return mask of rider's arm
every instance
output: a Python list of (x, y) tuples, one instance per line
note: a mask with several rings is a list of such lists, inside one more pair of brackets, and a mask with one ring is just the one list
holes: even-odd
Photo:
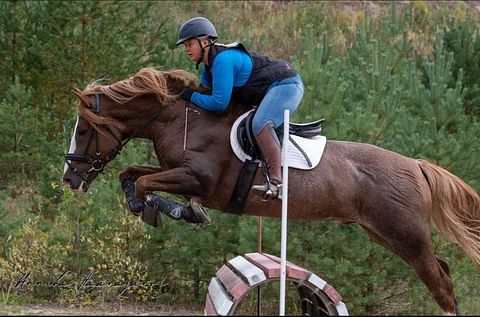
[[(248, 55), (242, 56), (244, 53), (237, 50), (225, 51), (217, 55), (212, 66), (212, 93), (207, 95), (196, 92), (192, 94), (191, 101), (200, 107), (210, 111), (224, 111), (228, 106), (230, 102), (234, 85), (242, 86), (247, 81), (250, 74), (252, 66), (251, 61)], [(202, 83), (204, 80), (202, 77)]]

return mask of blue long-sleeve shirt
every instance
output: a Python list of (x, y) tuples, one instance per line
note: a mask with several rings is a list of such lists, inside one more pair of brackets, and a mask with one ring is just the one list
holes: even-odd
[(240, 49), (228, 49), (220, 53), (215, 57), (211, 66), (212, 78), (212, 88), (206, 79), (204, 67), (201, 74), (201, 85), (212, 89), (211, 95), (207, 95), (196, 92), (192, 94), (191, 101), (200, 107), (210, 111), (224, 111), (229, 105), (232, 95), (233, 88), (243, 86), (248, 80), (252, 71), (253, 65), (251, 57), (246, 53)]

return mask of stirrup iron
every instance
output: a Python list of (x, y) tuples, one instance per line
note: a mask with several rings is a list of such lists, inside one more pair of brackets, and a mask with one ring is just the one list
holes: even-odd
[(277, 198), (281, 200), (282, 198), (282, 188), (283, 188), (282, 184), (280, 184), (276, 185), (269, 181), (268, 181), (262, 185), (256, 185), (252, 186), (252, 189), (258, 191), (263, 192), (262, 199), (264, 201)]

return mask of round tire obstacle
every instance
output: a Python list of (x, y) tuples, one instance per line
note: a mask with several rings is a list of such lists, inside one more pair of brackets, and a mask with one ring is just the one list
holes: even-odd
[[(243, 298), (252, 290), (263, 284), (280, 280), (280, 258), (264, 253), (249, 253), (242, 256), (238, 256), (230, 260), (220, 268), (210, 282), (204, 310), (205, 315), (234, 315), (235, 310)], [(327, 316), (348, 315), (348, 311), (340, 295), (331, 285), (315, 274), (305, 269), (287, 261), (286, 266), (286, 279), (294, 283), (298, 291), (302, 315), (313, 316)]]

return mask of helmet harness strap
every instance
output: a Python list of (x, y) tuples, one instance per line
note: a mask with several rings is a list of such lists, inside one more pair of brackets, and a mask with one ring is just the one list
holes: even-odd
[(213, 45), (216, 42), (211, 39), (209, 39), (209, 44), (208, 44), (205, 46), (203, 46), (201, 40), (198, 38), (195, 39), (197, 40), (199, 47), (200, 45), (201, 52), (201, 56), (199, 60), (198, 60), (196, 64), (196, 68), (198, 71), (199, 64), (204, 60), (205, 54), (205, 48), (209, 47)]

